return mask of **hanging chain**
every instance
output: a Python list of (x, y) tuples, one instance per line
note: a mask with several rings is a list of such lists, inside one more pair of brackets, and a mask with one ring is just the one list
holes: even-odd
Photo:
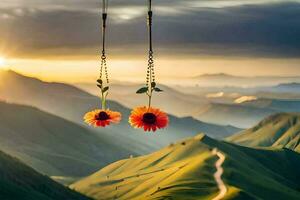
[(162, 90), (156, 86), (155, 70), (154, 65), (154, 55), (153, 50), (152, 31), (153, 16), (152, 7), (152, 0), (148, 0), (148, 14), (147, 23), (148, 27), (149, 47), (148, 62), (146, 80), (146, 87), (143, 87), (139, 89), (136, 93), (140, 94), (145, 93), (147, 94), (148, 98), (148, 109), (152, 108), (151, 107), (152, 96), (153, 92), (160, 92), (164, 91)]
[(153, 51), (152, 32), (153, 13), (152, 10), (152, 0), (148, 0), (148, 28), (149, 46), (148, 63), (146, 81), (146, 85), (148, 89), (147, 96), (148, 94), (148, 108), (149, 110), (151, 106), (152, 94), (154, 90), (157, 90), (156, 85), (155, 78), (154, 59)]
[(147, 74), (146, 81), (147, 85), (150, 89), (154, 89), (152, 88), (155, 87), (155, 78), (154, 61), (153, 51), (152, 42), (152, 20), (153, 16), (152, 7), (152, 1), (150, 0), (148, 0), (148, 28), (149, 34), (148, 32), (149, 42), (149, 46), (148, 63)]
[[(101, 62), (99, 78), (97, 81), (98, 82), (97, 86), (100, 88), (101, 92), (102, 109), (106, 109), (106, 98), (108, 94), (109, 86), (109, 80), (108, 71), (107, 67), (105, 46), (106, 40), (106, 28), (107, 16), (108, 4), (108, 0), (103, 0), (102, 7), (102, 45)], [(104, 72), (106, 84), (104, 83), (103, 78), (103, 74)]]
[(107, 84), (109, 84), (108, 69), (107, 70), (106, 55), (105, 47), (106, 39), (106, 26), (107, 16), (108, 4), (108, 0), (103, 0), (102, 7), (102, 46), (101, 63), (99, 79), (102, 80), (103, 73), (104, 71), (105, 77)]

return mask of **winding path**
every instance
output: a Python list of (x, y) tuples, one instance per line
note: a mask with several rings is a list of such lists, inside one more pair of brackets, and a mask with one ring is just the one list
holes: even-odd
[(214, 175), (214, 177), (220, 191), (218, 195), (211, 200), (222, 200), (225, 196), (227, 192), (227, 188), (225, 184), (222, 179), (222, 175), (224, 171), (222, 165), (224, 162), (226, 158), (225, 159), (225, 155), (220, 152), (215, 148), (214, 150), (213, 148), (212, 154), (218, 156), (219, 158), (215, 164), (215, 166), (217, 170)]

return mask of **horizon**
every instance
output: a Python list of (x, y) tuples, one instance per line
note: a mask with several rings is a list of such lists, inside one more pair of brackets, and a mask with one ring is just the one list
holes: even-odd
[[(195, 79), (203, 77), (218, 77), (222, 78), (222, 76), (248, 79), (257, 78), (280, 78), (284, 79), (285, 78), (294, 78), (298, 79), (299, 77), (299, 81), (290, 80), (292, 81), (284, 80), (276, 82), (273, 84), (265, 84), (267, 85), (261, 84), (245, 86), (239, 86), (234, 84), (230, 85), (214, 85), (217, 87), (223, 88), (230, 87), (251, 88), (261, 87), (266, 86), (274, 86), (285, 85), (300, 84), (300, 75), (298, 76), (237, 76), (229, 74), (223, 73), (216, 73), (214, 74), (202, 74), (192, 77), (188, 77), (185, 79), (186, 81)], [(29, 78), (37, 79), (43, 82), (50, 83), (60, 83), (72, 85), (77, 87), (77, 85), (95, 85), (95, 89), (96, 88), (95, 81), (85, 82), (75, 82), (46, 80), (37, 76), (34, 76), (30, 75), (7, 68), (4, 68), (6, 69), (0, 67), (0, 74), (1, 76), (1, 72), (8, 72), (13, 73)], [(199, 85), (196, 81), (194, 85), (192, 84), (183, 84), (181, 85), (175, 84), (171, 81), (173, 80), (169, 80), (169, 82), (161, 82), (160, 84), (173, 87), (177, 85), (180, 86), (185, 87), (194, 86), (202, 88), (204, 88), (215, 87), (211, 85)], [(143, 84), (143, 82), (142, 81), (138, 81), (118, 80), (112, 79), (110, 83), (118, 85), (119, 84), (123, 85), (130, 84)], [(85, 90), (86, 89), (81, 88), (81, 89)]]
[[(158, 79), (164, 81), (164, 80), (180, 78), (189, 78), (197, 76), (213, 74), (228, 74), (232, 76), (253, 77), (262, 77), (266, 76), (281, 77), (291, 77), (300, 74), (300, 69), (299, 67), (300, 59), (279, 59), (281, 63), (276, 63), (277, 59), (273, 60), (269, 59), (246, 60), (226, 60), (189, 60), (169, 61), (156, 59), (156, 68)], [(97, 79), (100, 61), (92, 60), (74, 60), (45, 60), (35, 59), (25, 60), (11, 59), (3, 57), (2, 65), (0, 62), (0, 68), (5, 69), (10, 69), (26, 75), (36, 77), (45, 80), (50, 81), (67, 82), (71, 83), (78, 82), (93, 82)], [(110, 72), (111, 79), (118, 79), (122, 81), (139, 82), (144, 81), (146, 60), (108, 60), (108, 64)], [(182, 71), (180, 65), (187, 62), (190, 62), (189, 71)], [(242, 65), (253, 65), (257, 67), (239, 67), (240, 63)], [(199, 67), (198, 64), (204, 65), (206, 61), (209, 70), (204, 67)], [(264, 65), (273, 65), (268, 68), (264, 69)], [(218, 67), (221, 62), (224, 67)], [(286, 69), (288, 65), (293, 69)], [(168, 65), (173, 62), (172, 68)], [(228, 70), (219, 70), (224, 68)]]

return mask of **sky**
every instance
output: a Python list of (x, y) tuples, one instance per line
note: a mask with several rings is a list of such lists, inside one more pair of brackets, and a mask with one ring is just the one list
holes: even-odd
[[(206, 73), (226, 73), (247, 76), (274, 75), (286, 76), (300, 74), (300, 0), (153, 0), (154, 16), (154, 44), (156, 69), (159, 80), (174, 79), (193, 76)], [(76, 82), (93, 82), (98, 74), (100, 61), (99, 56), (101, 40), (100, 23), (101, 0), (0, 0), (0, 58), (5, 57), (5, 63), (0, 62), (0, 67), (12, 69), (25, 74), (51, 81)], [(144, 79), (146, 67), (147, 51), (146, 1), (136, 0), (109, 0), (108, 40), (107, 45), (109, 71), (112, 79), (136, 81)]]

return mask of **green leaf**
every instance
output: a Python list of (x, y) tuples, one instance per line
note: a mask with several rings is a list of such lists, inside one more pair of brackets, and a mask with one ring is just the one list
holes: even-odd
[(101, 89), (102, 89), (102, 86), (99, 84), (96, 85)]
[(108, 91), (109, 89), (109, 87), (104, 87), (106, 88), (103, 88), (102, 92), (104, 93)]
[(139, 89), (139, 91), (138, 89), (136, 93), (139, 94), (146, 93), (148, 91), (148, 87), (143, 87)]
[(158, 92), (162, 92), (164, 91), (157, 87), (153, 89), (155, 90), (154, 91)]
[(104, 82), (100, 79), (98, 79), (97, 81), (101, 86), (103, 83)]

